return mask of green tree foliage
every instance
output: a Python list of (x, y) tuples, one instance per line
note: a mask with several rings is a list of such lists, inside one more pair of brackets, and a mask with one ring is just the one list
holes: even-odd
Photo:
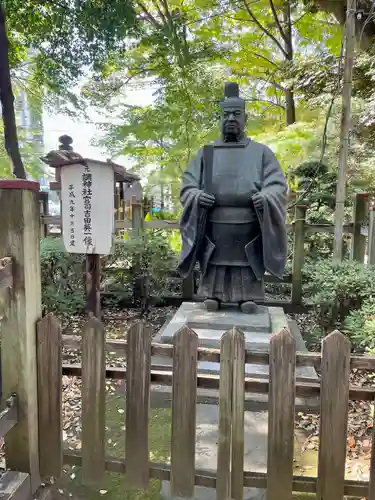
[[(187, 3), (156, 1), (136, 3), (141, 23), (142, 34), (128, 50), (125, 57), (111, 63), (101, 79), (95, 79), (85, 88), (85, 94), (91, 103), (108, 111), (108, 123), (116, 115), (116, 124), (103, 125), (105, 132), (104, 145), (115, 155), (126, 155), (134, 160), (134, 168), (142, 172), (142, 168), (153, 166), (152, 182), (156, 183), (161, 179), (178, 184), (182, 170), (194, 152), (218, 133), (218, 107), (216, 102), (222, 98), (223, 82), (230, 79), (239, 81), (248, 104), (249, 115), (248, 132), (254, 137), (264, 141), (274, 147), (285, 168), (297, 164), (306, 159), (306, 153), (317, 149), (316, 130), (324, 120), (320, 111), (306, 108), (303, 96), (293, 93), (294, 84), (286, 71), (301, 52), (306, 51), (306, 44), (315, 44), (317, 48), (333, 54), (340, 51), (340, 28), (333, 22), (331, 28), (323, 17), (316, 16), (316, 33), (311, 29), (312, 15), (301, 3), (266, 0), (234, 4), (212, 0)], [(143, 86), (154, 83), (158, 89), (154, 104), (146, 107), (127, 105), (124, 101), (127, 89), (133, 85)], [(296, 102), (298, 109), (298, 122), (295, 114)], [(285, 121), (293, 126), (286, 129)]]
[[(117, 54), (126, 50), (128, 41), (127, 36), (136, 34), (136, 21), (134, 8), (129, 0), (87, 0), (80, 2), (72, 2), (68, 0), (7, 0), (6, 5), (7, 20), (10, 43), (10, 56), (11, 68), (15, 68), (32, 58), (35, 64), (34, 70), (37, 81), (56, 93), (67, 94), (77, 80), (89, 70), (100, 72), (107, 63), (113, 52)], [(70, 98), (74, 97), (74, 93), (69, 93)]]
[(130, 2), (120, 0), (71, 2), (67, 0), (50, 1), (32, 0), (10, 0), (0, 6), (0, 61), (1, 65), (0, 94), (4, 132), (4, 147), (13, 164), (14, 174), (18, 177), (25, 178), (26, 174), (19, 148), (11, 75), (18, 71), (18, 78), (26, 81), (30, 94), (31, 87), (49, 91), (51, 95), (65, 96), (77, 108), (79, 104), (76, 93), (70, 90), (82, 75), (90, 71), (94, 74), (101, 72), (113, 53), (117, 54), (126, 50), (127, 36), (136, 33), (136, 21), (134, 8)]
[[(41, 82), (54, 92), (69, 98), (76, 108), (83, 103), (78, 97), (104, 111), (101, 123), (105, 133), (104, 145), (113, 156), (126, 155), (134, 161), (134, 168), (150, 177), (150, 184), (157, 184), (161, 178), (178, 186), (182, 170), (193, 154), (217, 134), (218, 100), (222, 97), (223, 81), (231, 79), (239, 81), (250, 115), (248, 131), (251, 136), (270, 145), (279, 157), (285, 170), (298, 166), (301, 162), (322, 160), (332, 169), (337, 163), (339, 104), (336, 100), (327, 123), (327, 111), (333, 98), (339, 95), (340, 54), (342, 35), (342, 19), (337, 11), (333, 12), (329, 1), (275, 0), (244, 0), (234, 3), (227, 0), (109, 0), (87, 0), (78, 4), (69, 1), (11, 0), (7, 4), (12, 68), (20, 68), (30, 54), (29, 48), (34, 49), (32, 71), (28, 71), (28, 85), (41, 88)], [(354, 93), (356, 99), (355, 120), (351, 154), (351, 178), (358, 180), (362, 177), (363, 166), (370, 164), (372, 156), (371, 117), (372, 73), (373, 59), (364, 53), (356, 62)], [(125, 100), (128, 89), (152, 86), (156, 89), (154, 103), (147, 106), (129, 106)], [(88, 72), (93, 76), (81, 96), (71, 90), (71, 85)], [(364, 127), (368, 132), (368, 139), (363, 139)]]

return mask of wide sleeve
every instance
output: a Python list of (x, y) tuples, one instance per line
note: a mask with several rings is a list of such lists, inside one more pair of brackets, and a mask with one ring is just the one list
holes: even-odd
[(201, 180), (201, 152), (196, 156), (188, 166), (183, 175), (183, 180), (180, 195), (180, 199), (183, 209), (180, 224), (180, 229), (182, 245), (178, 270), (180, 275), (184, 277), (188, 276), (194, 267), (197, 259), (197, 251), (198, 231), (201, 209), (200, 209), (198, 196), (200, 192)]
[(286, 209), (287, 197), (287, 182), (280, 166), (279, 162), (273, 152), (265, 146), (262, 159), (263, 167), (263, 174), (261, 191), (258, 194), (262, 200), (261, 209), (257, 209), (257, 214), (261, 227), (262, 237), (264, 266), (266, 271), (280, 278), (283, 276), (287, 257)]

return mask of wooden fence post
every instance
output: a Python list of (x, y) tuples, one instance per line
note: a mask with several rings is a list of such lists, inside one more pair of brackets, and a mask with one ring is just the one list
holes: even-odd
[(219, 435), (218, 444), (217, 467), (216, 494), (217, 500), (228, 500), (231, 496), (231, 444), (232, 422), (232, 400), (233, 378), (233, 345), (232, 332), (230, 329), (221, 337), (220, 360), (219, 406)]
[(6, 456), (8, 468), (30, 474), (32, 492), (40, 486), (39, 463), (38, 424), (37, 362), (36, 341), (36, 323), (41, 316), (40, 230), (39, 183), (22, 180), (0, 180), (0, 255), (12, 257), (13, 273), (13, 285), (6, 318), (2, 323), (2, 342), (1, 351), (3, 394), (6, 398), (11, 392), (18, 395), (20, 422), (5, 435)]
[[(40, 201), (41, 215), (43, 216), (47, 216), (49, 211), (48, 198), (48, 192), (41, 192), (39, 193), (40, 197)], [(42, 238), (43, 237), (47, 237), (48, 235), (48, 224), (44, 223), (42, 217), (41, 219), (41, 224), (40, 229)]]
[(304, 244), (305, 236), (306, 214), (307, 207), (303, 205), (297, 205), (295, 208), (294, 235), (293, 260), (292, 271), (292, 290), (291, 299), (293, 304), (301, 304), (302, 300), (302, 270), (304, 263)]
[(85, 325), (82, 337), (82, 479), (83, 483), (88, 485), (97, 484), (103, 479), (105, 468), (105, 333), (104, 328), (97, 318), (92, 317)]
[(57, 320), (52, 314), (48, 314), (37, 323), (37, 351), (38, 373), (38, 396), (39, 428), (43, 431), (39, 433), (40, 474), (42, 478), (55, 477), (60, 477), (62, 470), (63, 457), (62, 436), (62, 355), (61, 328)]
[[(147, 281), (146, 277), (140, 275), (141, 269), (141, 264), (138, 260), (133, 263), (133, 269), (135, 272), (136, 277), (133, 290), (134, 290), (134, 300), (146, 301), (148, 292)], [(141, 238), (143, 229), (143, 212), (142, 203), (132, 202), (131, 208), (132, 210), (132, 238)]]
[(232, 434), (231, 438), (232, 442), (231, 457), (231, 499), (236, 500), (243, 500), (244, 494), (244, 489), (243, 485), (244, 479), (244, 416), (245, 388), (244, 384), (245, 374), (245, 337), (243, 332), (234, 328), (232, 331), (233, 339), (233, 360), (232, 405)]
[(101, 283), (101, 262), (100, 255), (96, 254), (87, 254), (86, 257), (86, 311), (89, 317), (95, 316), (99, 321), (101, 318), (101, 293), (100, 289)]
[(125, 444), (126, 470), (126, 474), (128, 483), (132, 488), (147, 489), (149, 482), (149, 447), (148, 438), (149, 410), (151, 371), (151, 334), (150, 329), (142, 320), (130, 328), (128, 335), (127, 354), (126, 393), (126, 440)]
[(172, 426), (171, 449), (171, 494), (173, 497), (194, 498), (195, 471), (196, 413), (197, 375), (197, 360), (198, 338), (195, 332), (184, 326), (173, 337), (174, 348), (173, 353)]
[(320, 400), (321, 404), (320, 438), (318, 466), (317, 493), (316, 500), (342, 500), (344, 496), (345, 465), (347, 440), (347, 427), (349, 403), (350, 346), (348, 339), (339, 332), (335, 331), (327, 336), (322, 343), (321, 386)]
[(368, 238), (368, 264), (373, 265), (375, 265), (375, 204), (371, 203), (369, 207), (369, 215)]
[(368, 500), (375, 500), (375, 415), (374, 413), (373, 419), (372, 438), (371, 455), (370, 464), (370, 468), (369, 473), (370, 471), (369, 485), (368, 494), (367, 496)]
[(268, 437), (267, 500), (290, 500), (292, 496), (293, 470), (294, 430), (295, 392), (296, 341), (287, 329), (283, 329), (278, 333), (272, 336), (270, 344), (270, 368)]
[(121, 213), (120, 209), (121, 205), (120, 188), (121, 187), (117, 186), (115, 188), (115, 216), (116, 220), (121, 220)]
[(366, 237), (361, 234), (361, 225), (365, 222), (366, 218), (367, 208), (367, 197), (362, 194), (356, 194), (353, 205), (353, 229), (351, 245), (351, 259), (363, 263), (364, 261), (366, 245)]
[(141, 237), (143, 228), (143, 213), (142, 204), (140, 203), (132, 203), (131, 207), (132, 209), (132, 227), (133, 237)]

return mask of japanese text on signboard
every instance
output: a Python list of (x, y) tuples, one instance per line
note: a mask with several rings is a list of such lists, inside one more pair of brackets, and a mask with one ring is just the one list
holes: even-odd
[(88, 165), (86, 165), (83, 173), (82, 174), (82, 194), (84, 205), (84, 212), (83, 229), (84, 239), (83, 241), (86, 247), (88, 248), (93, 246), (92, 231), (92, 174)]
[(75, 245), (76, 240), (75, 233), (75, 196), (74, 185), (70, 183), (69, 188), (69, 212), (70, 216), (69, 221), (69, 226), (70, 244), (73, 248)]

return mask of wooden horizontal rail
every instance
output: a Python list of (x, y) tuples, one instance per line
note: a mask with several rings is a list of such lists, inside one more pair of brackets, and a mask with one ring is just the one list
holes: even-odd
[[(291, 313), (306, 314), (309, 310), (311, 306), (303, 304), (294, 304), (287, 300), (255, 300), (256, 304), (271, 307), (282, 307), (285, 313)], [(157, 306), (171, 306), (178, 307), (187, 300), (181, 296), (173, 295), (165, 295), (161, 296), (149, 296), (148, 299), (150, 305)], [(122, 307), (127, 308), (134, 308), (138, 306), (133, 299), (122, 298), (121, 303)], [(101, 292), (101, 297), (114, 297), (119, 293), (115, 290), (108, 290)], [(196, 295), (187, 301), (201, 302), (205, 299)]]
[(11, 470), (7, 470), (2, 473), (0, 478), (0, 482), (1, 500), (29, 500), (37, 496), (32, 494), (30, 476), (28, 473), (15, 471)]
[[(264, 394), (268, 394), (269, 390), (269, 384), (268, 380), (262, 380), (245, 376), (244, 385), (245, 383), (245, 392), (249, 393)], [(314, 396), (318, 397), (320, 394), (320, 383), (296, 382), (296, 397), (310, 397)], [(219, 390), (219, 374), (206, 374), (198, 373), (197, 378), (197, 388)], [(375, 401), (375, 389), (351, 386), (349, 390), (350, 400)], [(151, 382), (159, 385), (172, 386), (172, 371), (160, 370), (151, 370)], [(106, 366), (106, 379), (122, 380), (126, 380), (126, 368), (120, 367), (110, 367)], [(62, 371), (62, 375), (81, 377), (81, 364), (63, 364)]]
[[(179, 229), (179, 221), (159, 220), (154, 220), (150, 221), (144, 221), (144, 229), (154, 229), (177, 230)], [(306, 224), (306, 233), (334, 233), (334, 226), (329, 224)], [(41, 215), (42, 224), (61, 225), (61, 216)], [(119, 230), (132, 229), (132, 222), (129, 218), (125, 220), (115, 220), (115, 226), (118, 231)], [(344, 233), (351, 234), (353, 233), (353, 224), (352, 223), (344, 225)], [(287, 232), (293, 232), (293, 224), (286, 224)]]
[[(321, 363), (321, 353), (310, 352), (312, 353), (296, 352), (296, 358), (297, 366), (313, 366), (317, 369), (320, 369)], [(375, 356), (351, 356), (351, 369), (375, 370)], [(269, 352), (253, 351), (246, 349), (245, 364), (269, 365)], [(220, 349), (198, 347), (198, 361), (203, 361), (216, 363), (220, 363)], [(165, 344), (153, 343), (151, 347), (151, 355), (173, 359), (173, 345), (169, 344)], [(106, 345), (107, 351), (112, 352), (121, 357), (126, 357), (127, 340), (107, 340)], [(73, 335), (62, 335), (63, 346), (71, 349), (81, 349), (81, 336)]]
[[(306, 224), (305, 226), (306, 230), (306, 233), (334, 233), (334, 225), (324, 224)], [(353, 224), (351, 223), (343, 226), (343, 232), (347, 234), (352, 234), (353, 232)]]
[[(267, 283), (285, 283), (292, 284), (292, 274), (287, 274), (280, 279), (277, 277), (272, 275), (266, 274), (264, 277), (264, 281)], [(118, 267), (112, 266), (114, 267), (107, 267), (103, 269), (103, 272), (110, 275), (118, 273), (122, 273), (126, 274), (126, 273), (130, 272), (130, 268), (122, 267)], [(172, 279), (176, 278), (177, 279), (182, 279), (177, 270), (171, 270), (169, 275)], [(199, 276), (200, 272), (199, 270), (195, 270), (194, 273), (197, 276)]]
[[(317, 478), (311, 477), (293, 476), (293, 491), (304, 493), (316, 493), (317, 487)], [(256, 472), (244, 471), (244, 487), (250, 487), (266, 489), (267, 485), (267, 474), (262, 472)], [(195, 485), (215, 489), (216, 487), (216, 474), (214, 471), (197, 469), (195, 475)], [(368, 492), (368, 482), (347, 480), (345, 483), (345, 495), (360, 497), (366, 496)], [(169, 466), (164, 464), (151, 463), (149, 465), (150, 478), (165, 481), (170, 481), (171, 474)], [(107, 457), (105, 463), (105, 467), (107, 471), (122, 474), (126, 474), (126, 460), (121, 458)], [(64, 464), (81, 467), (82, 463), (82, 458), (79, 454), (66, 450), (64, 453)]]

